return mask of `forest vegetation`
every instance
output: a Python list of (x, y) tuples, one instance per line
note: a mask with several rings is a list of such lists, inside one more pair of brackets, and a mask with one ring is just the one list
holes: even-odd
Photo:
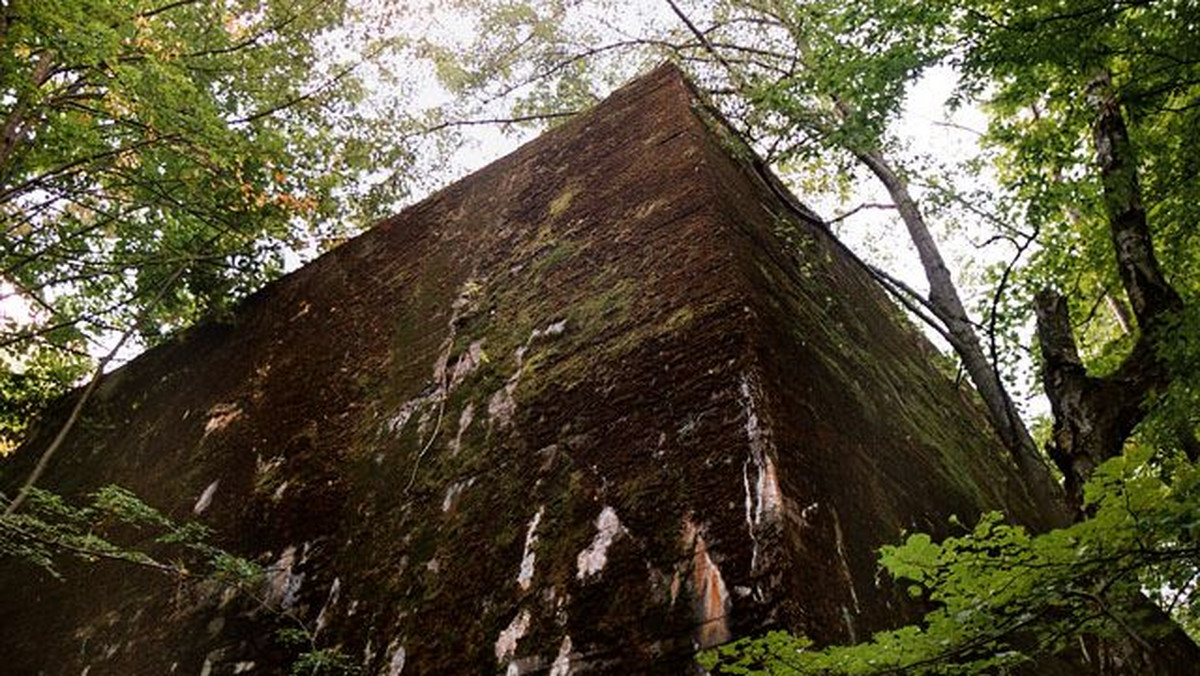
[[(1057, 655), (1148, 673), (1169, 673), (1162, 657), (1196, 649), (1180, 631), (1200, 636), (1200, 442), (1200, 6), (1189, 0), (627, 0), (448, 0), (426, 4), (359, 0), (0, 0), (0, 295), (0, 447), (13, 449), (40, 408), (72, 388), (84, 387), (69, 427), (103, 372), (134, 352), (227, 309), (292, 264), (329, 248), (452, 175), (432, 170), (484, 128), (518, 132), (555, 123), (601, 99), (613, 86), (665, 59), (679, 64), (769, 166), (802, 198), (837, 206), (833, 226), (867, 240), (900, 231), (924, 282), (914, 283), (865, 249), (879, 283), (945, 346), (960, 376), (972, 386), (995, 434), (1055, 530), (1034, 533), (997, 515), (964, 515), (956, 536), (939, 542), (918, 532), (880, 552), (881, 568), (931, 609), (920, 624), (882, 633), (857, 646), (823, 648), (782, 632), (744, 640), (701, 657), (721, 673), (993, 673)], [(6, 497), (0, 551), (49, 565), (55, 555), (103, 555), (159, 565), (90, 535), (88, 520), (116, 512), (154, 525), (222, 575), (253, 575), (236, 560), (203, 544), (203, 533), (168, 522), (123, 492), (105, 492), (91, 508), (70, 507), (36, 488), (36, 471), (19, 495)], [(968, 132), (973, 152), (958, 155), (906, 140), (903, 120), (910, 96), (929, 76), (954, 80), (946, 111), (976, 110), (984, 124)], [(1030, 416), (1029, 390), (1044, 392), (1049, 415)]]

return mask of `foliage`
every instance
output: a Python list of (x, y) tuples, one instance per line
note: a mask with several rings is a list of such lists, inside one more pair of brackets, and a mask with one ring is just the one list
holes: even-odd
[(105, 559), (137, 564), (182, 577), (189, 577), (191, 568), (210, 567), (216, 570), (239, 571), (238, 579), (252, 583), (262, 577), (262, 571), (248, 562), (233, 563), (224, 552), (207, 544), (212, 532), (197, 522), (178, 524), (143, 502), (124, 488), (109, 485), (89, 495), (89, 503), (82, 507), (74, 506), (58, 494), (35, 488), (31, 491), (25, 511), (0, 518), (0, 553), (34, 563), (54, 577), (62, 577), (55, 560), (64, 554), (90, 563)]
[(0, 558), (22, 561), (35, 566), (61, 581), (64, 557), (89, 565), (122, 564), (138, 566), (164, 574), (183, 584), (217, 586), (253, 603), (258, 609), (268, 610), (283, 627), (277, 631), (277, 641), (293, 655), (291, 674), (358, 674), (359, 666), (337, 647), (319, 646), (313, 631), (291, 610), (275, 607), (262, 598), (261, 590), (267, 585), (269, 569), (213, 544), (214, 533), (198, 521), (176, 522), (120, 486), (108, 485), (92, 493), (84, 506), (77, 506), (59, 494), (34, 487), (20, 512), (0, 517)]
[(704, 654), (703, 663), (718, 673), (817, 674), (911, 673), (916, 674), (981, 674), (1018, 666), (1038, 657), (1075, 648), (1081, 635), (1122, 636), (1141, 625), (1137, 616), (1157, 609), (1133, 601), (1143, 590), (1193, 632), (1200, 627), (1200, 599), (1193, 593), (1200, 564), (1200, 468), (1176, 456), (1160, 457), (1142, 448), (1102, 465), (1086, 489), (1092, 518), (1047, 533), (1031, 534), (1023, 527), (1006, 524), (999, 513), (986, 514), (965, 534), (934, 543), (926, 534), (910, 534), (903, 544), (882, 549), (880, 565), (912, 594), (934, 606), (919, 625), (881, 633), (860, 645), (814, 650), (810, 641), (779, 632), (730, 644)]
[(276, 637), (279, 642), (297, 652), (297, 656), (292, 663), (290, 673), (294, 676), (303, 676), (321, 674), (356, 674), (361, 672), (361, 666), (338, 647), (316, 648), (312, 633), (303, 628), (287, 627), (276, 632)]
[(293, 661), (290, 673), (294, 676), (303, 676), (322, 673), (331, 674), (355, 674), (361, 671), (360, 666), (347, 654), (335, 647), (304, 651)]
[[(527, 2), (516, 13), (513, 3), (456, 3), (475, 25), (489, 25), (467, 48), (445, 55), (453, 61), (454, 84), (468, 101), (507, 106), (510, 112), (546, 112), (574, 108), (599, 98), (607, 89), (665, 58), (683, 64), (742, 134), (777, 168), (801, 167), (832, 175), (852, 164), (845, 150), (894, 144), (888, 129), (903, 105), (907, 85), (947, 50), (933, 29), (943, 18), (937, 5), (874, 0), (853, 3), (764, 0), (683, 3), (689, 20), (702, 27), (709, 44), (700, 43), (678, 18), (661, 7), (609, 0), (578, 5), (556, 2)], [(845, 105), (846, 119), (841, 118), (834, 102)]]
[[(997, 0), (712, 0), (687, 3), (681, 12), (650, 11), (637, 2), (445, 2), (473, 30), (470, 38), (424, 35), (411, 44), (453, 100), (423, 123), (449, 131), (458, 117), (535, 118), (580, 109), (635, 72), (664, 57), (683, 63), (765, 160), (809, 193), (822, 189), (844, 200), (855, 190), (855, 154), (905, 151), (896, 126), (913, 83), (932, 67), (950, 67), (961, 78), (952, 105), (983, 105), (989, 121), (981, 155), (934, 173), (909, 158), (898, 173), (921, 189), (927, 217), (1011, 251), (983, 273), (976, 311), (992, 340), (991, 359), (1011, 384), (1015, 366), (1030, 362), (1025, 342), (1033, 294), (1049, 285), (1067, 293), (1085, 366), (1094, 374), (1112, 373), (1136, 343), (1116, 265), (1101, 182), (1094, 169), (1088, 88), (1099, 72), (1110, 74), (1133, 140), (1138, 173), (1160, 263), (1188, 306), (1156, 347), (1174, 377), (1152, 401), (1129, 453), (1102, 466), (1088, 485), (1089, 517), (1067, 528), (1035, 535), (988, 514), (963, 534), (938, 543), (920, 533), (882, 552), (881, 565), (933, 608), (921, 625), (880, 634), (864, 645), (816, 651), (807, 640), (776, 633), (723, 648), (704, 658), (727, 673), (989, 672), (1062, 650), (1076, 637), (1137, 634), (1141, 590), (1195, 631), (1197, 471), (1179, 452), (1193, 453), (1200, 406), (1200, 274), (1200, 145), (1200, 40), (1196, 40), (1197, 10), (1188, 0), (1144, 2)], [(351, 16), (346, 4), (266, 0), (150, 5), (142, 0), (43, 3), (18, 0), (4, 5), (0, 36), (0, 228), (0, 278), (32, 305), (33, 319), (0, 327), (10, 363), (0, 373), (0, 437), (14, 438), (32, 411), (86, 370), (88, 341), (132, 325), (146, 342), (228, 304), (279, 271), (284, 250), (310, 236), (337, 236), (358, 217), (343, 201), (361, 171), (412, 159), (363, 132), (384, 119), (358, 111), (353, 61), (322, 63), (315, 47)], [(178, 534), (116, 492), (81, 512), (41, 492), (29, 522), (4, 521), (3, 547), (51, 569), (55, 549), (184, 571), (97, 537), (86, 525), (114, 508), (159, 533), (152, 546), (181, 548), (186, 560), (237, 580), (254, 571), (201, 546), (203, 533)], [(306, 671), (346, 668), (337, 652), (309, 646), (302, 659)], [(385, 204), (404, 187), (395, 171), (366, 194), (368, 209)], [(182, 283), (160, 293), (178, 271)]]
[(1101, 373), (1113, 369), (1131, 346), (1127, 315), (1093, 158), (1088, 86), (1099, 72), (1109, 72), (1138, 156), (1137, 172), (1160, 263), (1173, 286), (1190, 301), (1200, 294), (1193, 271), (1197, 266), (1200, 181), (1194, 168), (1200, 160), (1200, 151), (1193, 144), (1180, 142), (1200, 129), (1200, 47), (1195, 39), (1196, 7), (1186, 2), (1120, 3), (1075, 0), (1054, 4), (1030, 2), (953, 2), (959, 17), (956, 28), (965, 95), (980, 95), (988, 108), (990, 124), (985, 140), (989, 162), (1012, 209), (1015, 226), (1037, 237), (1036, 253), (1017, 277), (1016, 300), (1008, 305), (1003, 320), (1010, 326), (1029, 320), (1029, 297), (1048, 284), (1067, 291), (1073, 317), (1078, 317), (1080, 348), (1092, 368)]
[(17, 420), (45, 399), (48, 387), (60, 391), (76, 382), (99, 345), (111, 344), (113, 332), (133, 331), (145, 346), (205, 315), (220, 315), (234, 302), (281, 272), (287, 255), (333, 242), (388, 207), (408, 186), (398, 181), (371, 180), (370, 171), (407, 164), (407, 147), (395, 138), (411, 119), (355, 107), (363, 92), (359, 74), (364, 64), (403, 48), (403, 36), (383, 37), (353, 23), (361, 13), (344, 1), (256, 0), (155, 2), (151, 0), (15, 0), (0, 5), (0, 288), (8, 312), (0, 314), (0, 350), (5, 378), (1, 431), (9, 444), (21, 431)]
[(0, 417), (0, 456), (4, 456), (15, 448), (15, 442), (21, 438), (31, 420), (48, 406), (53, 399), (62, 391), (64, 384), (74, 382), (84, 376), (87, 363), (76, 355), (39, 345), (21, 370), (8, 368), (0, 361)]

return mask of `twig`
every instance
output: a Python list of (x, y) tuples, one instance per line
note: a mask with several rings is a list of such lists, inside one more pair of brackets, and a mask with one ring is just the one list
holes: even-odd
[(952, 129), (969, 133), (982, 138), (985, 134), (985, 133), (964, 125), (959, 124), (947, 121), (935, 121), (932, 123), (936, 126)]
[[(988, 332), (991, 362), (993, 375), (997, 382), (1002, 382), (999, 367), (999, 360), (996, 336), (996, 330), (999, 314), (999, 306), (1011, 278), (1013, 270), (1028, 249), (1036, 239), (1038, 233), (1036, 229), (1018, 248), (1013, 257), (1005, 268), (1000, 281), (993, 296), (989, 315)], [(1003, 391), (1003, 396), (1005, 407), (1005, 412), (1011, 425), (1015, 428), (1019, 424), (1020, 419), (1013, 402), (1007, 391)]]
[(673, 0), (665, 0), (675, 15), (681, 20), (700, 43), (723, 67), (735, 84), (742, 90), (746, 89), (746, 82), (723, 55), (718, 52), (716, 48), (704, 32), (700, 31), (690, 19)]
[(512, 117), (482, 118), (447, 121), (407, 134), (405, 138), (422, 135), (431, 134), (445, 129), (457, 127), (491, 125), (503, 125), (534, 121), (538, 121), (562, 118), (577, 115), (579, 111), (561, 111)]
[(894, 203), (863, 203), (846, 212), (828, 220), (827, 224), (831, 225), (849, 218), (857, 213), (866, 209), (870, 209), (893, 210), (898, 208)]
[(0, 529), (6, 529), (20, 537), (75, 554), (82, 557), (89, 557), (130, 563), (152, 569), (167, 574), (180, 577), (187, 577), (186, 569), (162, 563), (150, 557), (136, 559), (116, 553), (86, 548), (66, 543), (59, 539), (48, 538), (20, 527), (10, 519), (0, 519)]

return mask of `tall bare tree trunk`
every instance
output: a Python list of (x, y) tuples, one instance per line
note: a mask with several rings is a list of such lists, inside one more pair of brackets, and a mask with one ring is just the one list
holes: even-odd
[(929, 308), (945, 326), (951, 346), (960, 357), (966, 370), (982, 400), (989, 420), (1002, 442), (1010, 452), (1039, 508), (1053, 520), (1061, 520), (1061, 494), (1026, 427), (1020, 418), (996, 368), (986, 356), (977, 333), (967, 314), (952, 278), (924, 217), (904, 180), (879, 150), (855, 152), (856, 156), (884, 185), (897, 208), (920, 258), (929, 286)]

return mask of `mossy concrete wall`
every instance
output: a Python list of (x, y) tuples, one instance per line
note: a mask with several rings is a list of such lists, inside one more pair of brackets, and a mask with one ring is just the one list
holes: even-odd
[[(619, 91), (601, 105), (255, 294), (226, 324), (200, 326), (111, 374), (43, 483), (71, 495), (118, 482), (175, 517), (198, 517), (218, 530), (219, 544), (277, 569), (265, 596), (316, 628), (319, 645), (340, 648), (371, 674), (687, 672), (694, 649), (771, 626), (785, 626), (823, 641), (854, 639), (914, 612), (876, 575), (874, 550), (910, 527), (943, 532), (948, 517), (999, 507), (1032, 519), (1018, 481), (967, 395), (931, 366), (932, 351), (814, 217), (778, 191), (676, 71), (666, 66)], [(289, 658), (263, 609), (113, 564), (69, 568), (63, 584), (8, 561), (0, 565), (0, 651), (16, 674), (280, 674)], [(52, 414), (34, 439), (3, 467), (5, 486), (17, 483), (55, 430)]]

